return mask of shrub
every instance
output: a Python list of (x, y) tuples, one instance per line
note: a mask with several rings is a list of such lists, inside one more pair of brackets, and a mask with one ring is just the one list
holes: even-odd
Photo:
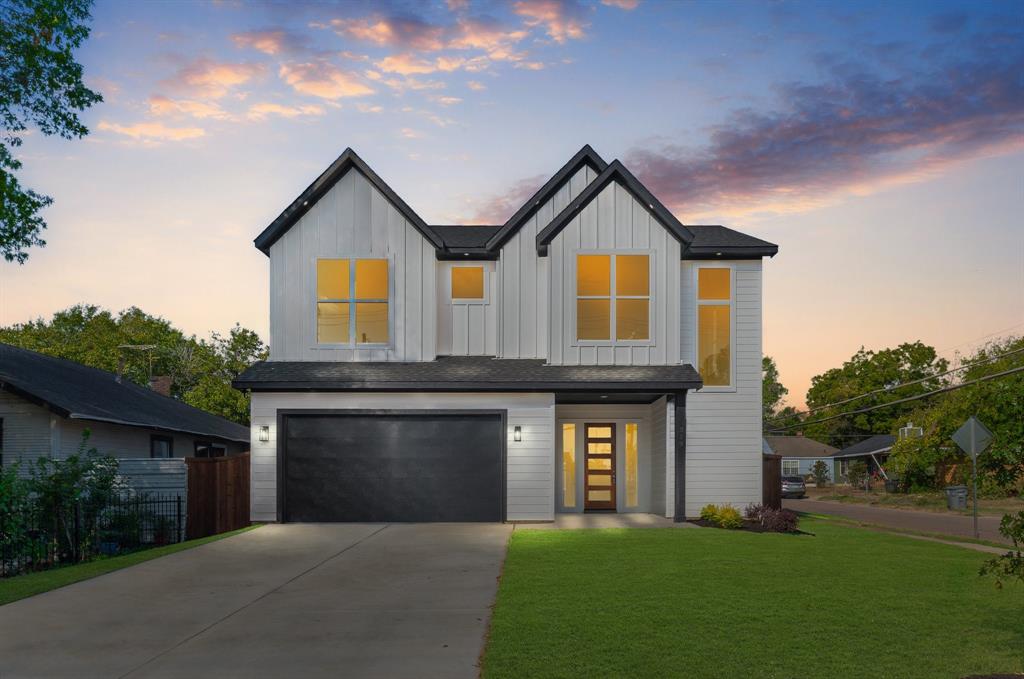
[(744, 524), (743, 519), (739, 511), (735, 508), (729, 505), (725, 505), (719, 508), (717, 515), (717, 523), (721, 528), (730, 529), (737, 529), (742, 528)]
[(797, 514), (791, 510), (785, 509), (777, 510), (768, 508), (763, 511), (761, 515), (761, 525), (768, 531), (785, 533), (794, 532), (798, 529), (799, 518)]
[(811, 468), (811, 474), (816, 487), (822, 488), (827, 486), (830, 481), (830, 471), (827, 463), (822, 460), (817, 460)]
[(744, 511), (744, 515), (746, 519), (759, 522), (761, 521), (762, 515), (767, 508), (760, 504), (752, 503), (747, 505)]
[(867, 477), (868, 477), (866, 464), (860, 460), (856, 460), (850, 464), (848, 471), (848, 480), (851, 486), (856, 487), (862, 487)]
[(717, 520), (719, 510), (717, 506), (713, 504), (707, 504), (700, 510), (700, 519), (706, 521), (716, 522)]

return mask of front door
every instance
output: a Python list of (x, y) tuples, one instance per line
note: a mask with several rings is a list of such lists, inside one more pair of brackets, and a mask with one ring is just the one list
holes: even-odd
[(615, 461), (615, 424), (600, 424), (586, 423), (585, 428), (585, 494), (584, 509), (589, 510), (616, 510)]

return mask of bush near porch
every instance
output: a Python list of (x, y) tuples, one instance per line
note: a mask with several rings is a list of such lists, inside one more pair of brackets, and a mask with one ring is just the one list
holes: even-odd
[(511, 540), (483, 661), (483, 677), (623, 676), (752, 677), (847, 677), (956, 678), (971, 674), (1024, 671), (1024, 586), (1012, 584), (1001, 591), (977, 572), (986, 555), (966, 549), (806, 519), (801, 527), (814, 535), (759, 534), (705, 529), (625, 529), (578, 531), (515, 531)]

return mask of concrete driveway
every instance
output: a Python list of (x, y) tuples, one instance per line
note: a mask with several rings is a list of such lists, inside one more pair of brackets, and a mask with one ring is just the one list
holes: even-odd
[(133, 677), (475, 677), (511, 526), (496, 524), (294, 524), (272, 525), (0, 607), (0, 677)]

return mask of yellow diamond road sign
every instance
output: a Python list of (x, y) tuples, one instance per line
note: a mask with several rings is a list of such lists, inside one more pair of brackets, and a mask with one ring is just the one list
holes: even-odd
[(975, 457), (986, 449), (994, 435), (975, 417), (971, 416), (952, 436), (953, 441), (965, 452)]

